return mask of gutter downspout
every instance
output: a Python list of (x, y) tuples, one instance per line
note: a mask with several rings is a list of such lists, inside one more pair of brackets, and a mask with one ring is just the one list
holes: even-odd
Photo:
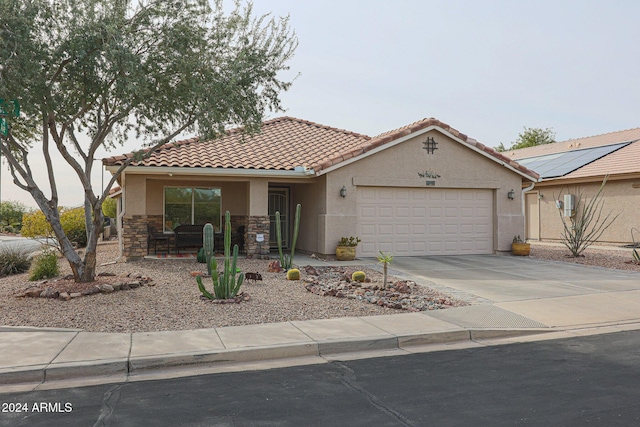
[[(531, 183), (531, 185), (523, 189), (522, 190), (522, 214), (524, 221), (524, 225), (523, 236), (526, 236), (527, 228), (526, 218), (525, 211), (525, 193), (532, 190), (535, 186), (536, 182), (535, 181)], [(525, 240), (526, 242), (526, 237)]]

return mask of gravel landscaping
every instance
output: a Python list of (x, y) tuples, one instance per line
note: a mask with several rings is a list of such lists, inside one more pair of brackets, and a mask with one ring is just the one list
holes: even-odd
[[(68, 281), (49, 282), (38, 285), (42, 290), (51, 287), (67, 294), (81, 293), (103, 283), (114, 285), (131, 282), (140, 282), (139, 286), (115, 292), (100, 293), (72, 298), (36, 298), (21, 296), (37, 283), (27, 281), (27, 273), (0, 278), (0, 325), (69, 328), (74, 328), (95, 332), (137, 332), (194, 329), (301, 320), (392, 314), (404, 312), (398, 309), (369, 303), (363, 298), (322, 296), (310, 292), (305, 286), (310, 276), (302, 269), (302, 281), (287, 281), (284, 273), (267, 273), (268, 260), (239, 259), (238, 266), (244, 272), (260, 272), (263, 281), (245, 281), (240, 291), (249, 296), (248, 301), (235, 304), (212, 304), (201, 299), (195, 280), (191, 273), (205, 267), (194, 259), (157, 259), (101, 265), (117, 259), (117, 242), (106, 242), (98, 246), (98, 273), (116, 275), (98, 277), (96, 282), (83, 287)], [(424, 287), (411, 284), (413, 294), (420, 294), (437, 302), (444, 301), (441, 307), (467, 304)], [(368, 269), (364, 269), (372, 282), (382, 282), (381, 273)], [(59, 259), (62, 278), (71, 272), (65, 259)], [(350, 276), (352, 272), (363, 268), (355, 266), (347, 269), (344, 274)], [(203, 278), (205, 285), (211, 291), (211, 279)]]
[[(101, 283), (106, 291), (91, 295), (65, 298), (41, 298), (17, 297), (39, 283), (27, 282), (27, 273), (0, 278), (0, 325), (67, 328), (74, 328), (97, 332), (135, 332), (194, 329), (300, 320), (393, 314), (422, 309), (437, 309), (467, 304), (434, 290), (408, 282), (383, 295), (379, 286), (382, 281), (380, 272), (355, 266), (340, 271), (330, 270), (333, 280), (321, 280), (301, 268), (302, 281), (287, 281), (284, 274), (267, 272), (268, 260), (239, 259), (239, 266), (243, 272), (260, 272), (263, 281), (245, 282), (241, 289), (249, 300), (234, 304), (212, 304), (202, 300), (191, 272), (205, 267), (194, 259), (149, 260), (101, 265), (115, 260), (118, 254), (116, 242), (105, 242), (98, 246), (98, 273), (116, 275), (99, 277), (97, 282), (83, 287), (60, 281), (59, 291), (78, 294)], [(631, 264), (631, 250), (614, 250), (588, 249), (583, 257), (575, 259), (566, 256), (567, 250), (560, 247), (532, 245), (530, 257), (542, 259), (640, 271), (640, 265)], [(364, 270), (371, 282), (361, 285), (351, 284), (346, 279), (355, 270)], [(61, 277), (69, 274), (70, 270), (65, 260), (60, 259)], [(402, 286), (410, 289), (410, 297), (397, 292)], [(38, 285), (43, 288), (54, 286), (51, 282)], [(70, 289), (61, 289), (64, 283), (71, 285)], [(205, 284), (210, 288), (210, 279), (204, 279)], [(123, 286), (128, 283), (139, 283), (139, 285)]]

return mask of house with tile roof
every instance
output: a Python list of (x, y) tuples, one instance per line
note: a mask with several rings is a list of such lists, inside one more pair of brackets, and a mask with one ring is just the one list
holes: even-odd
[[(608, 177), (603, 193), (603, 216), (610, 212), (618, 217), (599, 239), (600, 242), (621, 245), (632, 243), (631, 228), (640, 229), (640, 220), (638, 214), (640, 210), (640, 128), (626, 130), (505, 152), (511, 159), (538, 172), (540, 176), (540, 182), (536, 183), (534, 188), (525, 194), (526, 232), (526, 239), (552, 241), (559, 240), (563, 229), (561, 215), (564, 215), (564, 194), (582, 195), (585, 200), (589, 200), (598, 190), (605, 177)], [(640, 239), (640, 234), (635, 233), (635, 240)]]
[[(145, 159), (128, 165), (119, 179), (119, 231), (124, 256), (134, 258), (144, 256), (148, 251), (148, 225), (170, 236), (179, 224), (201, 225), (210, 221), (218, 231), (222, 228), (221, 214), (230, 210), (233, 230), (241, 233), (247, 256), (267, 256), (275, 245), (275, 211), (280, 212), (285, 245), (289, 245), (292, 228), (292, 213), (298, 203), (302, 206), (297, 250), (326, 255), (334, 254), (337, 242), (344, 236), (358, 236), (362, 241), (357, 250), (357, 256), (376, 256), (381, 250), (399, 256), (453, 254), (486, 254), (509, 250), (514, 235), (523, 234), (522, 188), (538, 180), (536, 173), (438, 120), (430, 118), (373, 137), (290, 117), (281, 117), (264, 122), (260, 133), (250, 136), (235, 128), (213, 142), (194, 138), (167, 144)], [(134, 156), (130, 153), (102, 159), (106, 169), (113, 172)]]

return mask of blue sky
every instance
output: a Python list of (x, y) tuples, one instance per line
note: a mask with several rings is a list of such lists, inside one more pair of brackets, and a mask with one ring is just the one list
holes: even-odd
[[(557, 141), (640, 127), (638, 108), (640, 97), (640, 26), (636, 23), (640, 12), (640, 1), (543, 1), (369, 0), (255, 0), (254, 11), (258, 14), (288, 15), (299, 39), (299, 46), (291, 63), (290, 77), (299, 73), (293, 86), (283, 97), (285, 112), (269, 116), (287, 115), (373, 136), (427, 117), (434, 117), (489, 146), (510, 145), (525, 126), (555, 129)], [(19, 200), (34, 206), (29, 195), (13, 185), (5, 164), (2, 171), (2, 200)], [(81, 203), (82, 192), (73, 179), (63, 183), (61, 205), (77, 205)], [(129, 143), (110, 155), (130, 151), (136, 145)], [(94, 183), (100, 188), (99, 169)]]

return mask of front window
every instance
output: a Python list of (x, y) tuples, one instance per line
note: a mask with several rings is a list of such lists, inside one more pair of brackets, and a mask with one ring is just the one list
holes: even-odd
[(183, 187), (164, 187), (164, 231), (172, 231), (178, 226), (182, 224), (190, 224), (203, 225), (209, 222), (213, 225), (216, 231), (221, 230), (221, 190), (217, 188)]

